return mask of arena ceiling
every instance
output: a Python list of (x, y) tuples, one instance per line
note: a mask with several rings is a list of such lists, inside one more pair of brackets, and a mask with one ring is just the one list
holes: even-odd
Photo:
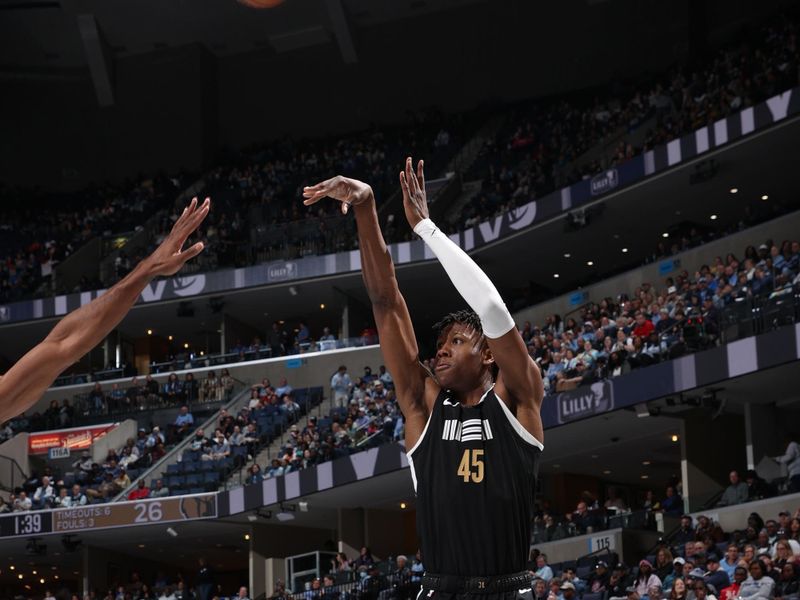
[[(254, 10), (230, 0), (1, 0), (0, 5), (0, 63), (11, 71), (21, 68), (84, 68), (92, 61), (87, 41), (93, 34), (81, 24), (81, 18), (92, 18), (107, 55), (117, 58), (148, 53), (171, 47), (199, 44), (220, 58), (259, 50), (282, 54), (318, 45), (332, 44), (339, 48), (344, 64), (358, 62), (361, 53), (374, 51), (362, 34), (369, 29), (388, 25), (396, 32), (402, 32), (408, 19), (436, 16), (443, 36), (458, 37), (497, 28), (512, 37), (529, 34), (529, 44), (538, 44), (546, 35), (548, 43), (567, 35), (571, 51), (546, 54), (547, 61), (569, 61), (597, 49), (598, 33), (610, 39), (624, 37), (634, 44), (652, 41), (655, 32), (662, 42), (671, 38), (674, 42), (648, 47), (648, 60), (657, 61), (657, 56), (674, 58), (686, 52), (687, 21), (702, 9), (664, 10), (661, 2), (629, 0), (570, 0), (546, 5), (520, 0), (287, 0), (272, 9)], [(716, 31), (724, 32), (788, 3), (777, 0), (759, 3), (708, 1), (706, 10), (713, 15)], [(617, 55), (614, 70), (624, 73), (626, 62), (639, 61), (635, 53)], [(569, 74), (556, 68), (552, 70), (562, 81)]]

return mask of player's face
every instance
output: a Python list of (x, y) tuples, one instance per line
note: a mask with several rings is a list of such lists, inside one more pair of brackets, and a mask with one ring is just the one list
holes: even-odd
[(441, 333), (437, 343), (437, 352), (434, 370), (441, 387), (447, 389), (468, 391), (480, 384), (480, 379), (484, 370), (491, 362), (491, 356), (486, 347), (483, 337), (470, 327), (459, 323), (456, 323)]

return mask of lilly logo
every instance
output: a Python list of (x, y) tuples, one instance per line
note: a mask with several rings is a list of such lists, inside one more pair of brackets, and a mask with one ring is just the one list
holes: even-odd
[(184, 277), (177, 277), (172, 280), (173, 290), (176, 295), (183, 297), (196, 295), (200, 293), (204, 290), (206, 283), (206, 278), (204, 274), (197, 274), (199, 275)]
[(295, 263), (291, 262), (287, 262), (268, 267), (268, 278), (273, 281), (278, 280), (294, 279), (297, 275), (297, 267)]

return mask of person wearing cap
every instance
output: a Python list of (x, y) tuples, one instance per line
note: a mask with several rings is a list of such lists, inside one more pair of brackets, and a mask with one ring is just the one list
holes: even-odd
[(569, 581), (563, 581), (560, 587), (561, 593), (563, 600), (573, 600), (576, 595), (576, 589), (573, 583)]
[(730, 579), (726, 571), (721, 568), (719, 557), (714, 553), (709, 553), (706, 558), (706, 566), (707, 572), (704, 579), (706, 584), (713, 586), (714, 590), (722, 590), (730, 585)]
[(748, 578), (748, 570), (743, 566), (737, 566), (734, 571), (731, 584), (720, 591), (719, 600), (734, 600), (738, 598), (740, 586)]
[(594, 571), (590, 575), (588, 581), (589, 590), (593, 593), (601, 593), (606, 591), (610, 581), (610, 574), (608, 570), (608, 565), (605, 561), (601, 560), (596, 563)]
[(718, 600), (714, 594), (715, 590), (712, 589), (707, 583), (702, 580), (696, 580), (692, 586), (692, 590), (695, 600)]
[(662, 583), (658, 576), (654, 573), (652, 564), (648, 560), (644, 559), (639, 562), (639, 574), (634, 585), (640, 598), (646, 595), (651, 586), (655, 586), (662, 587)]
[(662, 582), (662, 587), (664, 591), (668, 591), (672, 589), (675, 581), (683, 578), (683, 568), (687, 560), (679, 556), (675, 557), (672, 564), (673, 568), (672, 572), (665, 576)]

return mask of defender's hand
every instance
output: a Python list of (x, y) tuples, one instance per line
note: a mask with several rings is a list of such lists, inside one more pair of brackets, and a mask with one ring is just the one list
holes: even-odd
[(403, 198), (404, 211), (408, 222), (412, 229), (422, 220), (429, 217), (425, 187), (424, 170), (424, 160), (418, 161), (416, 175), (414, 172), (412, 164), (412, 158), (408, 157), (406, 161), (405, 170), (400, 172), (400, 181)]
[(204, 202), (198, 208), (198, 201), (196, 196), (184, 210), (181, 216), (175, 223), (170, 233), (157, 249), (147, 259), (154, 275), (160, 275), (167, 276), (175, 274), (187, 261), (196, 256), (205, 248), (203, 242), (199, 242), (184, 250), (183, 246), (188, 238), (199, 226), (206, 217), (210, 208), (210, 198), (206, 198)]
[(304, 206), (309, 206), (326, 197), (332, 198), (341, 202), (341, 214), (347, 214), (350, 206), (356, 206), (370, 201), (373, 197), (373, 191), (369, 185), (361, 181), (345, 177), (339, 175), (315, 185), (303, 187)]

